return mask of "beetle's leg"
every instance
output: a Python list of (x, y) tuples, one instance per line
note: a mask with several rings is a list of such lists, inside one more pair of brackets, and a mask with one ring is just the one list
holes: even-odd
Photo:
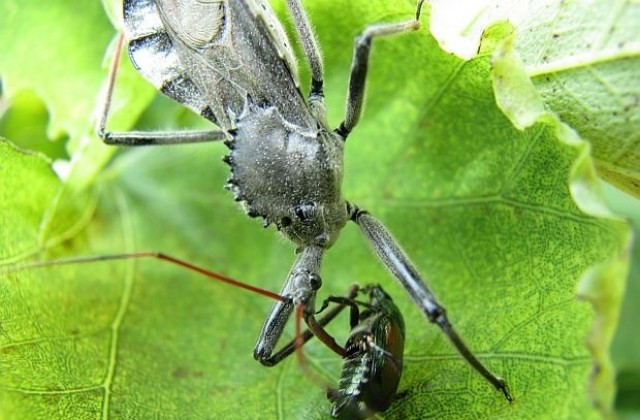
[(271, 366), (281, 361), (286, 356), (279, 353), (273, 354), (274, 349), (295, 306), (301, 304), (310, 312), (315, 311), (315, 295), (321, 284), (321, 279), (318, 275), (324, 250), (315, 246), (309, 246), (302, 249), (299, 253), (280, 293), (282, 296), (291, 297), (291, 302), (278, 302), (274, 304), (263, 326), (257, 343), (254, 349), (254, 357), (264, 365)]
[(106, 144), (128, 146), (159, 145), (193, 143), (226, 140), (230, 135), (219, 130), (205, 131), (150, 132), (131, 131), (127, 132), (109, 132), (105, 129), (110, 109), (117, 74), (124, 44), (124, 34), (121, 33), (117, 39), (116, 50), (113, 61), (111, 65), (104, 98), (100, 112), (96, 130), (97, 134)]
[[(330, 349), (343, 358), (347, 356), (348, 352), (346, 348), (338, 344), (335, 340), (324, 328), (325, 325), (315, 319), (315, 314), (318, 312), (306, 310), (303, 313), (304, 319), (308, 326), (310, 331)], [(346, 306), (350, 306), (350, 327), (353, 329), (360, 321), (360, 312), (358, 307), (358, 303), (355, 299), (360, 289), (359, 285), (354, 284), (346, 297), (331, 296), (326, 299), (322, 306), (324, 307), (329, 302), (336, 303), (342, 307)]]
[[(360, 317), (359, 312), (359, 308), (357, 303), (354, 299), (355, 297), (355, 293), (354, 295), (348, 294), (350, 295), (344, 297), (340, 296), (330, 296), (326, 299), (324, 301), (318, 313), (326, 308), (330, 302), (335, 303), (343, 307), (348, 305), (350, 308), (350, 326), (352, 330), (359, 322)], [(356, 293), (357, 295), (358, 290), (356, 288)]]
[(429, 321), (436, 324), (440, 327), (463, 357), (489, 382), (504, 394), (508, 401), (513, 401), (508, 391), (506, 382), (489, 371), (471, 352), (459, 336), (447, 318), (445, 308), (439, 303), (422, 278), (404, 251), (383, 224), (364, 211), (352, 205), (353, 209), (351, 219), (358, 224), (375, 252), (389, 270), (402, 284), (416, 304), (423, 312)]
[(336, 130), (336, 133), (345, 138), (346, 138), (359, 121), (362, 111), (368, 66), (372, 39), (379, 36), (383, 36), (418, 30), (420, 26), (419, 18), (423, 0), (418, 1), (415, 18), (409, 21), (394, 23), (387, 23), (371, 25), (365, 28), (364, 32), (355, 39), (354, 53), (352, 63), (346, 104), (345, 119)]
[[(351, 319), (353, 319), (353, 308), (351, 305), (357, 295), (360, 288), (358, 285), (353, 285), (345, 297), (331, 297), (324, 301), (323, 305), (316, 314), (326, 309), (330, 300), (333, 301), (332, 298), (344, 299), (335, 306), (325, 313), (321, 318), (316, 321), (319, 326), (324, 327), (330, 323), (334, 318), (342, 312), (347, 305), (352, 307)], [(303, 344), (316, 335), (309, 329), (308, 329), (301, 333), (301, 336), (295, 338), (286, 344), (275, 354), (270, 357), (279, 361), (280, 361), (293, 354), (296, 349), (296, 342), (297, 340)], [(355, 325), (352, 323), (351, 328)]]
[[(296, 343), (297, 340), (303, 344), (310, 340), (315, 335), (310, 329), (306, 329), (300, 336), (295, 338), (285, 345), (278, 352), (278, 359), (281, 360), (292, 354), (296, 349), (297, 344)], [(327, 325), (338, 315), (344, 310), (345, 306), (346, 305), (338, 304), (325, 313), (317, 322), (319, 325), (323, 327)], [(351, 301), (356, 296), (350, 294), (345, 298)], [(276, 358), (276, 355), (272, 356)]]

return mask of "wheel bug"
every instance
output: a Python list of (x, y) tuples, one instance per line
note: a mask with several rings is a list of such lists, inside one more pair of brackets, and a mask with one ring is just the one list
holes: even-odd
[(348, 221), (353, 221), (366, 237), (377, 256), (402, 285), (429, 321), (437, 324), (468, 363), (511, 401), (505, 381), (491, 373), (469, 350), (448, 320), (444, 307), (439, 303), (405, 252), (384, 225), (367, 212), (342, 198), (343, 149), (346, 138), (358, 123), (362, 112), (370, 49), (374, 38), (418, 30), (422, 0), (418, 4), (414, 19), (402, 22), (371, 25), (356, 39), (344, 119), (334, 131), (330, 129), (326, 120), (323, 92), (323, 68), (318, 45), (300, 0), (286, 0), (311, 73), (311, 91), (305, 100), (298, 86), (297, 66), (284, 31), (267, 2), (263, 0), (244, 0), (187, 3), (170, 0), (124, 0), (124, 18), (130, 57), (137, 70), (165, 94), (190, 108), (217, 125), (221, 130), (200, 132), (108, 132), (106, 125), (118, 62), (114, 60), (102, 115), (98, 124), (98, 134), (107, 144), (130, 146), (224, 141), (231, 153), (223, 159), (232, 169), (227, 185), (250, 217), (261, 217), (266, 227), (272, 224), (296, 246), (297, 255), (280, 294), (288, 298), (274, 305), (263, 326), (253, 356), (264, 365), (273, 366), (286, 357), (286, 352), (274, 350), (296, 305), (305, 309), (304, 318), (311, 330), (338, 353), (341, 348), (325, 337), (314, 319), (316, 294), (321, 285), (320, 270), (324, 252), (331, 247)]

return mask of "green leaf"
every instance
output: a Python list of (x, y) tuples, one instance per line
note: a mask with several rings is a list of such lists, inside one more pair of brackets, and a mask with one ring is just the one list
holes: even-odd
[(592, 2), (538, 1), (527, 0), (511, 1), (494, 0), (457, 2), (458, 7), (452, 8), (448, 2), (437, 0), (433, 2), (434, 14), (432, 29), (444, 48), (467, 56), (477, 50), (480, 35), (489, 24), (499, 19), (508, 20), (517, 28), (514, 44), (546, 107), (559, 115), (562, 120), (572, 126), (583, 138), (591, 143), (594, 162), (600, 176), (606, 180), (636, 197), (640, 196), (640, 85), (637, 81), (640, 68), (640, 34), (637, 23), (640, 19), (640, 5), (636, 2), (619, 2), (614, 4), (605, 0)]
[[(595, 191), (585, 184), (595, 184), (595, 176), (590, 163), (586, 158), (590, 150), (587, 144), (582, 143), (568, 127), (562, 124), (555, 115), (545, 111), (542, 100), (530, 79), (526, 75), (524, 68), (513, 48), (513, 29), (510, 24), (495, 24), (485, 32), (505, 34), (503, 41), (493, 45), (495, 49), (492, 60), (496, 98), (498, 104), (517, 126), (523, 128), (533, 125), (537, 119), (549, 121), (559, 128), (558, 137), (582, 152), (582, 159), (577, 159), (572, 170), (572, 190), (575, 201), (584, 211), (593, 215), (607, 217), (610, 213), (599, 198), (594, 196)], [(596, 311), (596, 321), (588, 339), (587, 344), (596, 361), (597, 371), (592, 375), (591, 396), (594, 406), (606, 409), (612, 406), (615, 394), (614, 369), (608, 353), (617, 325), (617, 320), (625, 284), (614, 279), (627, 278), (629, 263), (629, 250), (625, 250), (621, 256), (601, 265), (597, 265), (586, 272), (579, 285), (577, 295), (593, 304)], [(630, 236), (626, 243), (631, 244)]]
[[(89, 38), (74, 28), (94, 28), (105, 19), (95, 10), (82, 12), (57, 0), (48, 3), (6, 2), (1, 6), (17, 20), (40, 18), (40, 24), (29, 27), (29, 39), (42, 40), (51, 32), (67, 42), (47, 44), (47, 48), (62, 48), (50, 58), (69, 57), (69, 68), (43, 79), (20, 73), (15, 61), (21, 53), (25, 67), (40, 54), (22, 54), (13, 44), (0, 63), (0, 72), (10, 93), (26, 87), (40, 94), (50, 110), (53, 126), (68, 127), (73, 158), (69, 176), (60, 181), (42, 155), (26, 154), (5, 143), (0, 143), (0, 191), (3, 219), (0, 234), (0, 260), (5, 271), (0, 282), (0, 413), (7, 418), (163, 417), (190, 418), (329, 418), (330, 408), (322, 385), (307, 377), (294, 358), (270, 369), (252, 361), (251, 351), (271, 301), (156, 261), (107, 262), (8, 272), (16, 263), (81, 255), (157, 249), (275, 291), (279, 289), (293, 259), (292, 247), (242, 213), (222, 186), (227, 175), (221, 144), (128, 150), (117, 154), (106, 168), (101, 167), (109, 155), (89, 133), (93, 102), (79, 113), (62, 113), (75, 96), (51, 85), (87, 72), (101, 75), (81, 93), (94, 101), (107, 71), (81, 52)], [(510, 404), (463, 361), (436, 327), (428, 324), (403, 291), (376, 262), (355, 226), (349, 226), (325, 258), (321, 296), (344, 293), (351, 282), (379, 282), (390, 293), (406, 317), (407, 329), (403, 396), (384, 414), (386, 418), (595, 417), (610, 410), (611, 372), (605, 369), (595, 380), (588, 377), (595, 366), (606, 366), (610, 333), (615, 327), (629, 243), (629, 226), (609, 215), (600, 200), (587, 145), (557, 119), (543, 114), (525, 131), (516, 129), (495, 103), (490, 61), (493, 48), (505, 42), (501, 34), (487, 35), (482, 53), (467, 62), (442, 51), (426, 29), (430, 11), (425, 7), (422, 31), (374, 41), (365, 115), (346, 145), (345, 196), (385, 221), (426, 277), (461, 335), (486, 365), (507, 380), (516, 402)], [(336, 12), (333, 2), (316, 0), (305, 3), (325, 51), (328, 118), (336, 125), (341, 119), (354, 38), (368, 23), (407, 20), (413, 15), (412, 2), (352, 1)], [(149, 90), (147, 83), (125, 70), (118, 80), (113, 129), (126, 129), (142, 110), (145, 101), (127, 99)], [(333, 382), (339, 375), (341, 360), (318, 342), (304, 346), (310, 368)], [(580, 286), (593, 305), (575, 298), (578, 282), (588, 272), (596, 287)], [(343, 317), (330, 326), (339, 341), (344, 340), (348, 322)], [(175, 121), (178, 112), (159, 102), (165, 121)], [(591, 354), (583, 341), (595, 332), (596, 349)], [(539, 108), (534, 98), (523, 102), (524, 111)], [(11, 45), (9, 31), (0, 29), (0, 40)], [(28, 52), (44, 47), (34, 40)], [(61, 26), (61, 17), (78, 20)]]
[[(640, 299), (640, 247), (636, 244), (634, 248), (631, 267), (620, 318), (620, 324), (611, 348), (611, 356), (616, 367), (618, 392), (616, 398), (616, 413), (620, 419), (637, 418), (640, 414), (640, 401), (636, 398), (640, 390), (640, 360), (637, 356), (640, 352), (640, 337), (637, 333), (637, 320), (640, 316), (640, 307), (637, 303)], [(612, 188), (604, 190), (612, 208), (632, 221), (636, 232), (640, 227), (640, 202)]]

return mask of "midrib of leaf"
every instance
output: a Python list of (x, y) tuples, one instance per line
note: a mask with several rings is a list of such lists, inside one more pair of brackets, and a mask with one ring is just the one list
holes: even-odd
[(532, 78), (584, 68), (628, 58), (636, 58), (640, 57), (640, 43), (637, 48), (621, 49), (609, 49), (597, 52), (598, 53), (589, 52), (547, 62), (542, 62), (527, 66), (527, 72)]
[(489, 204), (503, 204), (516, 207), (536, 213), (548, 214), (558, 218), (583, 224), (587, 224), (608, 230), (612, 233), (617, 233), (617, 231), (612, 229), (608, 224), (583, 213), (577, 214), (571, 213), (550, 207), (534, 204), (530, 204), (505, 197), (499, 194), (488, 196), (469, 197), (459, 198), (446, 198), (430, 200), (414, 200), (395, 198), (385, 201), (385, 207), (394, 208), (413, 208), (430, 209), (453, 208), (469, 206), (483, 206)]
[[(585, 356), (570, 358), (554, 357), (529, 354), (516, 353), (512, 353), (501, 351), (499, 353), (486, 351), (482, 352), (475, 351), (474, 353), (479, 359), (484, 360), (496, 359), (501, 360), (518, 360), (538, 362), (566, 367), (579, 365), (588, 366), (591, 362), (591, 357), (585, 353)], [(413, 355), (405, 355), (404, 361), (422, 362), (433, 361), (460, 361), (460, 356), (457, 354), (450, 354), (444, 353), (442, 354), (431, 354), (427, 356)], [(497, 347), (501, 344), (502, 340), (493, 347)], [(518, 326), (527, 325), (524, 323)], [(565, 304), (568, 302), (562, 302)]]
[[(127, 260), (124, 272), (124, 284), (118, 308), (111, 326), (111, 340), (109, 350), (107, 369), (103, 383), (104, 391), (104, 402), (102, 408), (102, 419), (109, 419), (109, 412), (112, 395), (112, 391), (111, 387), (115, 376), (117, 359), (120, 329), (130, 302), (135, 278), (135, 260)], [(131, 252), (135, 249), (134, 230), (130, 213), (126, 199), (121, 192), (115, 192), (114, 197), (121, 227), (125, 252)]]

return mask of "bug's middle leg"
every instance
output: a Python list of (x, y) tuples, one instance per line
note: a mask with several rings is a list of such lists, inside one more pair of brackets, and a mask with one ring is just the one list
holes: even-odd
[(96, 127), (96, 133), (107, 145), (134, 146), (161, 145), (195, 143), (218, 141), (223, 141), (229, 139), (229, 134), (219, 130), (197, 131), (181, 131), (151, 132), (139, 131), (111, 132), (106, 130), (106, 124), (109, 116), (113, 94), (115, 87), (116, 78), (124, 45), (124, 34), (120, 33), (117, 39), (116, 49), (109, 73), (104, 97), (101, 106)]

